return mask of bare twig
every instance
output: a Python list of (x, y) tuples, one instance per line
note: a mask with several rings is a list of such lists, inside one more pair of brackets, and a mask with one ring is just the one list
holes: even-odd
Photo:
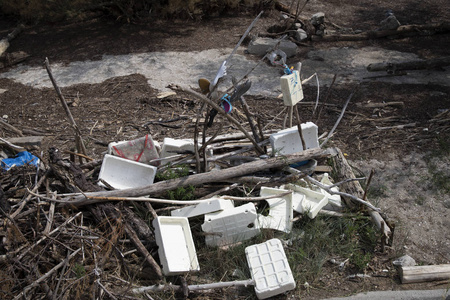
[[(50, 79), (60, 100), (68, 118), (75, 132), (76, 145), (78, 152), (84, 154), (82, 155), (86, 155), (86, 150), (81, 134), (81, 132), (76, 124), (76, 123), (64, 98), (59, 87), (56, 82), (51, 71), (48, 58), (46, 58), (45, 61), (45, 66)], [(82, 163), (81, 158), (80, 159), (80, 163)]]
[(251, 135), (248, 134), (248, 133), (237, 120), (232, 117), (228, 114), (222, 109), (214, 102), (209, 99), (205, 96), (194, 91), (190, 89), (186, 89), (182, 87), (174, 85), (170, 87), (175, 90), (179, 90), (189, 94), (206, 103), (215, 109), (220, 113), (225, 116), (225, 117), (242, 131), (250, 141), (254, 144), (257, 151), (262, 154), (264, 153), (264, 150), (260, 148), (260, 147)]
[(356, 90), (356, 88), (350, 95), (347, 100), (343, 108), (339, 117), (334, 125), (332, 129), (329, 133), (327, 137), (320, 145), (320, 147), (323, 147), (332, 135), (333, 135), (334, 131), (337, 127), (345, 113), (345, 111)]
[(19, 293), (15, 298), (14, 296), (14, 300), (18, 300), (25, 296), (27, 292), (38, 285), (42, 282), (44, 281), (60, 268), (64, 266), (67, 262), (81, 251), (81, 248), (75, 251), (71, 254), (65, 259), (46, 273), (41, 277), (23, 289), (21, 293)]

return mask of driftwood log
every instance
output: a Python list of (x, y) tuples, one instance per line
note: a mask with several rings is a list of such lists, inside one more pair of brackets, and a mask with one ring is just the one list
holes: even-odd
[(450, 279), (450, 264), (444, 264), (440, 265), (415, 266), (399, 267), (400, 278), (402, 283), (413, 283), (433, 281), (444, 280)]
[(430, 35), (436, 33), (442, 33), (450, 31), (450, 22), (444, 22), (442, 23), (438, 23), (418, 25), (406, 25), (400, 26), (395, 30), (378, 30), (369, 31), (357, 34), (343, 34), (319, 36), (312, 36), (312, 40), (316, 42), (351, 41), (357, 41), (366, 40), (389, 37), (400, 37), (422, 35)]
[(448, 57), (434, 58), (435, 59), (421, 60), (408, 61), (397, 63), (388, 63), (390, 62), (383, 63), (368, 64), (367, 69), (370, 72), (385, 71), (391, 74), (398, 72), (396, 71), (409, 70), (417, 70), (439, 68), (444, 67), (450, 65), (450, 56), (446, 56)]
[[(337, 148), (338, 154), (334, 159), (335, 168), (337, 175), (336, 181), (342, 181), (348, 179), (354, 179), (356, 178), (351, 167), (346, 159), (340, 149)], [(369, 209), (369, 213), (373, 221), (377, 227), (381, 232), (383, 236), (383, 243), (387, 245), (391, 244), (392, 236), (391, 230), (379, 212)], [(359, 182), (355, 180), (353, 180), (341, 185), (341, 189), (347, 193), (355, 196), (359, 198), (364, 198), (364, 190)], [(356, 204), (349, 198), (343, 197), (345, 202), (348, 207), (352, 207)]]
[(21, 24), (18, 26), (10, 33), (4, 38), (0, 40), (0, 57), (6, 51), (10, 44), (8, 43), (13, 39), (17, 36), (17, 35), (21, 33), (24, 28), (24, 25)]
[(80, 194), (62, 199), (70, 202), (62, 204), (67, 205), (79, 206), (101, 202), (101, 200), (89, 199), (89, 197), (135, 197), (158, 194), (181, 187), (190, 185), (197, 186), (205, 183), (226, 181), (228, 179), (254, 173), (265, 170), (282, 168), (294, 163), (307, 160), (325, 158), (333, 155), (337, 152), (333, 147), (326, 149), (312, 149), (299, 153), (246, 163), (238, 166), (220, 170), (216, 170), (208, 172), (165, 181), (158, 182), (144, 187), (120, 190), (104, 191)]

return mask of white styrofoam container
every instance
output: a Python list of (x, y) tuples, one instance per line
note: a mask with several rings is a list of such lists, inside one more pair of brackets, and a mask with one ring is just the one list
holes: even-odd
[(156, 242), (159, 247), (158, 252), (164, 275), (175, 275), (185, 273), (191, 271), (196, 271), (200, 270), (192, 235), (189, 224), (188, 219), (183, 217), (166, 217), (162, 216), (154, 219), (152, 223), (155, 230), (155, 236)]
[[(144, 136), (133, 140), (116, 142), (112, 142), (108, 144), (108, 154), (117, 156), (139, 162), (146, 163), (148, 164), (151, 161), (159, 158), (158, 150), (159, 144), (152, 139), (151, 135), (148, 134)], [(159, 162), (149, 164), (158, 166)]]
[[(328, 203), (325, 208), (332, 210), (338, 209), (338, 210), (343, 208), (342, 202), (341, 200), (341, 196), (336, 194), (331, 194), (324, 190), (325, 189), (320, 189), (320, 190), (323, 194), (327, 196), (328, 200)], [(333, 184), (329, 178), (329, 174), (328, 173), (324, 173), (322, 179), (321, 178), (321, 183), (325, 185), (330, 186)], [(339, 192), (339, 188), (336, 186), (330, 189), (334, 192)]]
[[(171, 156), (175, 156), (178, 152), (182, 152), (186, 151), (194, 153), (195, 149), (194, 144), (194, 139), (176, 139), (164, 137), (162, 148), (160, 155), (161, 158), (166, 158), (168, 159), (162, 160), (162, 164), (175, 160), (175, 158), (170, 158)], [(212, 156), (213, 152), (212, 153), (212, 149), (209, 145), (207, 148), (207, 155)], [(201, 146), (199, 143), (199, 147)]]
[(300, 137), (297, 126), (282, 130), (274, 134), (270, 135), (270, 141), (273, 152), (277, 154), (286, 155), (303, 151), (303, 150), (317, 148), (319, 147), (318, 134), (318, 126), (311, 122), (307, 122), (302, 124), (301, 123), (302, 132), (305, 143), (306, 149), (303, 149), (302, 143)]
[(293, 184), (288, 184), (284, 186), (285, 189), (289, 189), (294, 191), (293, 204), (293, 209), (300, 213), (307, 213), (309, 218), (315, 218), (320, 210), (327, 205), (328, 201), (327, 196), (319, 192)]
[[(268, 217), (260, 214), (258, 216), (258, 220), (261, 228), (269, 228), (281, 231), (288, 233), (291, 231), (293, 223), (293, 214), (292, 193), (286, 195), (275, 198), (267, 199), (266, 200), (269, 205), (269, 210)], [(290, 191), (288, 190), (266, 187), (261, 187), (260, 194), (261, 197), (268, 196), (272, 196), (284, 193)]]
[(216, 197), (217, 198), (212, 198), (207, 201), (198, 204), (185, 207), (177, 209), (171, 211), (171, 215), (174, 216), (186, 217), (189, 218), (209, 213), (213, 212), (220, 211), (227, 209), (234, 208), (233, 201), (229, 200), (223, 199)]
[[(115, 189), (121, 189), (134, 188), (146, 186), (153, 184), (157, 168), (150, 165), (111, 155), (105, 153), (99, 175), (99, 179), (103, 179), (105, 181)], [(103, 185), (100, 181), (98, 185)]]
[(255, 292), (259, 300), (260, 299), (264, 299), (295, 289), (296, 285), (284, 250), (281, 241), (278, 239), (272, 239), (263, 243), (249, 246), (245, 250), (248, 265), (253, 279), (255, 283)]
[(194, 141), (191, 139), (177, 139), (169, 138), (165, 137), (163, 141), (163, 144), (160, 155), (161, 158), (164, 158), (176, 155), (178, 153), (176, 152), (184, 151), (188, 151), (194, 153)]
[(216, 233), (205, 236), (205, 243), (209, 246), (223, 246), (232, 244), (249, 239), (260, 233), (260, 228), (258, 223), (256, 209), (254, 203), (248, 203), (241, 206), (236, 207), (224, 210), (220, 212), (205, 214), (205, 220), (202, 226), (202, 231), (209, 233)]
[(299, 71), (295, 70), (291, 72), (293, 74), (285, 75), (281, 76), (280, 79), (281, 91), (282, 89), (284, 104), (286, 106), (293, 106), (303, 99), (302, 82), (300, 78)]

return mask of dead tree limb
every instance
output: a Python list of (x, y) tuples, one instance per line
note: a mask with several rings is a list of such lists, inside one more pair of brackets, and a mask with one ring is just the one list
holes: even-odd
[(10, 44), (8, 43), (13, 39), (23, 30), (24, 26), (25, 25), (21, 24), (18, 26), (10, 33), (4, 38), (0, 40), (0, 56), (6, 51)]
[(91, 200), (86, 197), (134, 197), (152, 195), (157, 194), (180, 187), (192, 185), (197, 186), (205, 183), (214, 182), (220, 182), (229, 179), (273, 168), (282, 168), (294, 163), (307, 160), (329, 157), (335, 154), (334, 148), (322, 149), (316, 148), (285, 156), (280, 156), (263, 160), (259, 160), (247, 163), (226, 169), (219, 170), (215, 170), (208, 172), (165, 181), (158, 182), (148, 186), (136, 188), (120, 190), (104, 191), (91, 193), (79, 194), (67, 197), (61, 200), (69, 201), (62, 205), (69, 205), (80, 206), (100, 202), (97, 200)]
[[(350, 178), (356, 178), (351, 167), (344, 156), (344, 154), (338, 148), (338, 155), (334, 159), (335, 164), (334, 169), (337, 175), (336, 181), (341, 181)], [(386, 222), (383, 218), (378, 211), (369, 209), (369, 213), (373, 221), (377, 227), (382, 233), (385, 244), (390, 244), (392, 232), (389, 226), (385, 226)], [(354, 180), (342, 185), (341, 189), (347, 193), (356, 196), (354, 197), (362, 198), (364, 195), (364, 190), (358, 181)], [(353, 207), (352, 199), (346, 198), (348, 197), (343, 197), (348, 207)]]
[(443, 23), (438, 23), (418, 25), (404, 25), (397, 28), (397, 30), (389, 30), (369, 31), (357, 34), (344, 34), (330, 35), (321, 37), (317, 36), (312, 36), (312, 40), (316, 42), (348, 41), (357, 41), (366, 40), (389, 37), (400, 37), (420, 35), (431, 35), (435, 33), (442, 33), (450, 31), (450, 22), (441, 22)]
[(135, 246), (152, 268), (154, 270), (157, 277), (159, 279), (163, 278), (162, 272), (161, 269), (154, 259), (142, 243), (133, 228), (127, 223), (125, 223), (124, 228), (127, 234), (128, 235)]
[(38, 279), (31, 284), (24, 288), (21, 293), (19, 293), (15, 298), (14, 296), (14, 300), (22, 299), (26, 294), (26, 293), (34, 287), (35, 287), (45, 280), (56, 271), (63, 266), (68, 263), (68, 261), (78, 254), (79, 251), (81, 251), (81, 248), (75, 251), (71, 254), (65, 259), (46, 273)]
[(450, 65), (450, 56), (445, 57), (437, 58), (425, 60), (418, 60), (401, 62), (397, 63), (392, 63), (388, 62), (369, 64), (367, 67), (368, 72), (385, 71), (390, 74), (396, 73), (397, 71), (406, 70), (414, 70), (431, 69), (435, 68), (444, 67)]

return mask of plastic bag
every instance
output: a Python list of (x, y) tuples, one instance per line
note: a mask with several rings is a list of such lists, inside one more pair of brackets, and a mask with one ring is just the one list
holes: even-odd
[(33, 165), (38, 168), (39, 162), (39, 158), (26, 151), (22, 151), (24, 152), (20, 152), (13, 158), (7, 158), (2, 160), (0, 164), (1, 168), (7, 171), (11, 168), (15, 166), (32, 165)]

